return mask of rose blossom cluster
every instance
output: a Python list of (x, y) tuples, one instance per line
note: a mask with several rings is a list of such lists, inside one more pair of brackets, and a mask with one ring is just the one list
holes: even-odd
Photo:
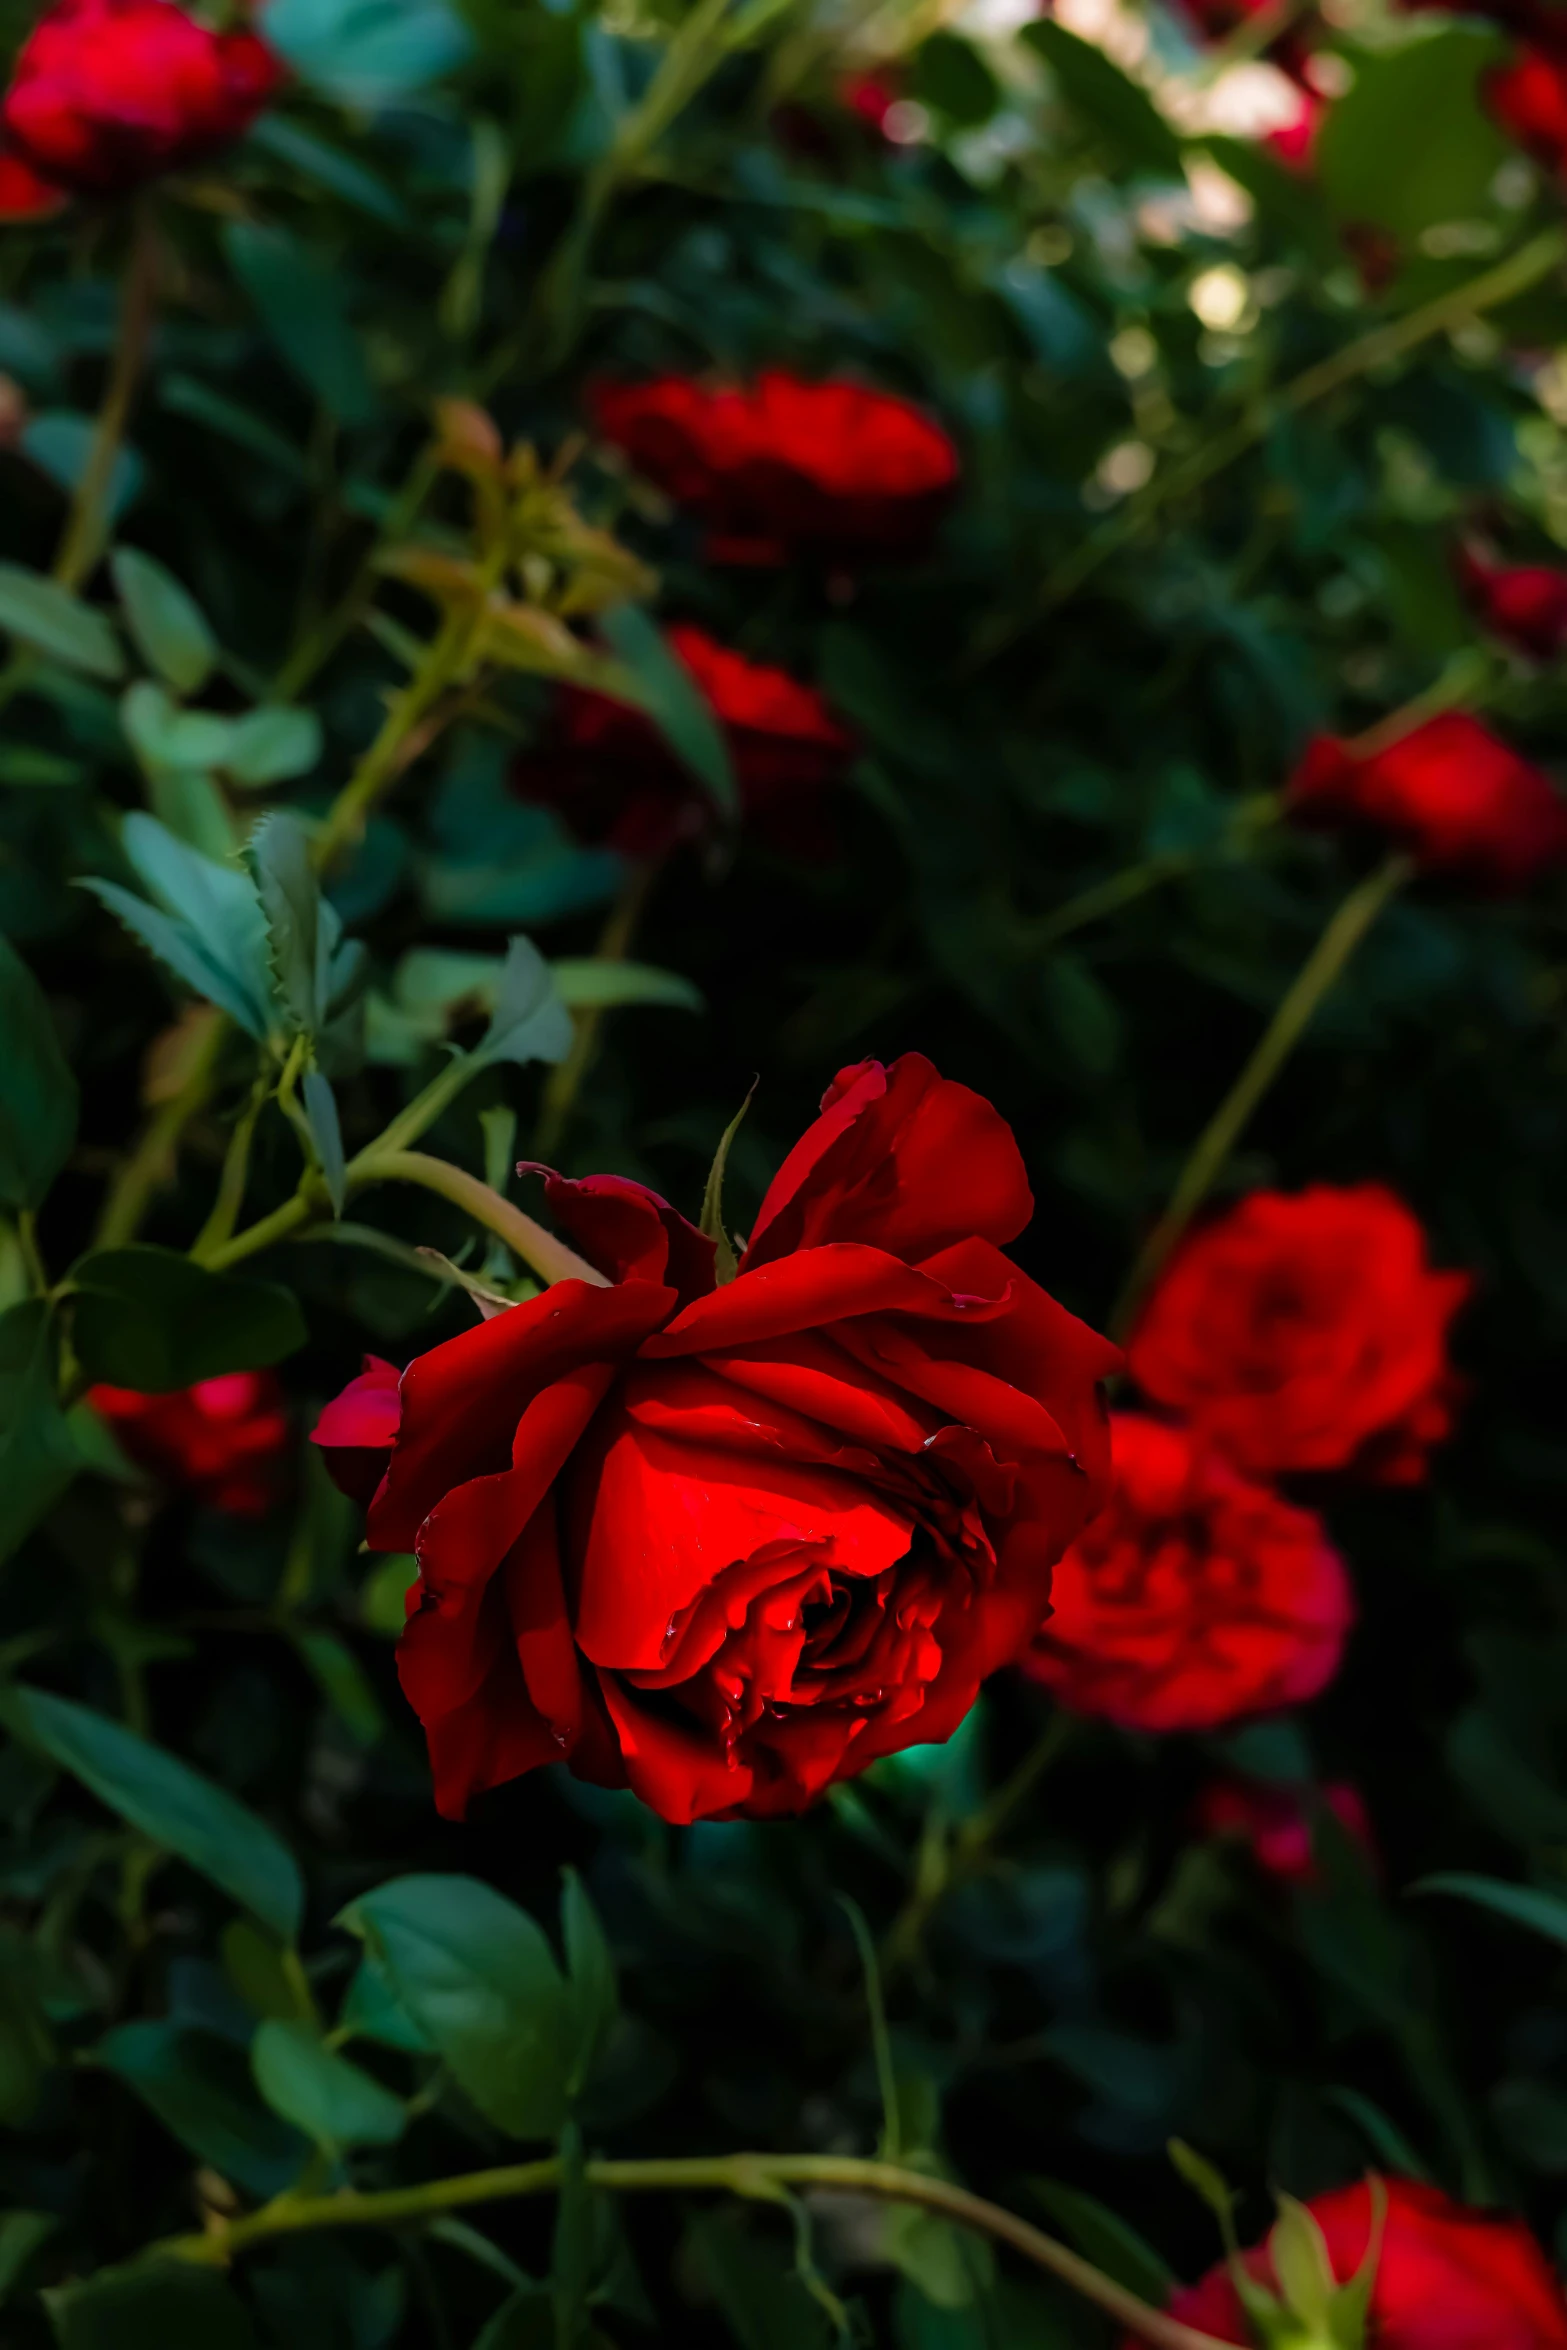
[(1318, 1514), (1280, 1492), (1276, 1478), (1337, 1472), (1383, 1483), (1415, 1483), (1451, 1425), (1459, 1388), (1448, 1357), (1448, 1326), (1472, 1287), (1466, 1275), (1434, 1270), (1418, 1219), (1384, 1186), (1369, 1184), (1253, 1194), (1186, 1240), (1151, 1293), (1128, 1342), (1128, 1368), (1145, 1398), (1167, 1416), (1127, 1410), (1113, 1417), (1114, 1487), (1108, 1510), (1068, 1551), (1055, 1578), (1053, 1610), (1030, 1651), (1025, 1669), (1069, 1706), (1143, 1731), (1204, 1731), (1313, 1698), (1335, 1674), (1356, 1612), (1350, 1577)]
[(1046, 1611), (1054, 1563), (1105, 1502), (1110, 1448), (1099, 1382), (1118, 1366), (1118, 1351), (1061, 1308), (1002, 1252), (1028, 1223), (1033, 1203), (1015, 1138), (990, 1104), (911, 1055), (843, 1070), (767, 1192), (733, 1278), (723, 1279), (714, 1242), (644, 1186), (615, 1176), (546, 1180), (548, 1206), (585, 1261), (573, 1277), (417, 1358), (401, 1372), (375, 1361), (324, 1413), (314, 1435), (340, 1485), (367, 1502), (371, 1546), (413, 1553), (419, 1569), (398, 1659), (403, 1686), (427, 1732), (439, 1809), (458, 1817), (478, 1793), (550, 1761), (602, 1786), (628, 1786), (667, 1820), (794, 1812), (882, 1755), (951, 1735), (986, 1677), (1021, 1657)]
[(149, 181), (208, 157), (243, 134), (270, 99), (283, 76), (279, 58), (247, 27), (212, 31), (172, 0), (55, 0), (24, 42), (0, 109), (0, 219), (45, 216), (73, 196), (102, 200), (123, 197)]

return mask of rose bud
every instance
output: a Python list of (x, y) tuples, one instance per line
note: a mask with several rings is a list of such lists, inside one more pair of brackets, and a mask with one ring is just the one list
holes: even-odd
[(1492, 634), (1538, 660), (1549, 660), (1560, 652), (1567, 639), (1567, 569), (1541, 565), (1510, 566), (1493, 563), (1473, 547), (1459, 547), (1456, 562), (1461, 585), (1483, 624)]
[(708, 553), (717, 560), (777, 563), (799, 549), (842, 562), (922, 552), (958, 478), (958, 454), (937, 422), (906, 399), (851, 383), (809, 384), (781, 371), (762, 373), (751, 388), (709, 388), (688, 378), (670, 377), (639, 385), (600, 384), (590, 400), (597, 429), (652, 481), (708, 525)]
[(1189, 1237), (1149, 1297), (1128, 1345), (1128, 1365), (1146, 1395), (1187, 1415), (1243, 1467), (1258, 1474), (1347, 1469), (1378, 1483), (1415, 1483), (1425, 1479), (1430, 1450), (1449, 1434), (1461, 1388), (1448, 1359), (1448, 1325), (1474, 1286), (1469, 1275), (1432, 1269), (1423, 1228), (1405, 1204), (1381, 1185), (1311, 1186), (1298, 1195), (1257, 1192)]
[(1311, 1885), (1319, 1874), (1313, 1850), (1314, 1817), (1321, 1812), (1329, 1814), (1370, 1859), (1373, 1845), (1369, 1816), (1359, 1790), (1344, 1781), (1315, 1787), (1267, 1785), (1235, 1779), (1211, 1782), (1198, 1797), (1195, 1826), (1202, 1837), (1232, 1839), (1246, 1843), (1258, 1867), (1268, 1875), (1288, 1884)]
[[(916, 1056), (844, 1070), (766, 1194), (736, 1276), (716, 1281), (714, 1243), (643, 1186), (615, 1176), (546, 1181), (554, 1217), (608, 1285), (570, 1278), (418, 1358), (401, 1375), (399, 1420), (367, 1518), (373, 1547), (415, 1553), (420, 1575), (398, 1659), (404, 1688), (428, 1733), (438, 1808), (455, 1818), (480, 1791), (557, 1759), (599, 1785), (628, 1786), (667, 1820), (793, 1812), (883, 1755), (951, 1736), (987, 1675), (1017, 1658), (1045, 1611), (1053, 1563), (1104, 1500), (1109, 1444), (1097, 1382), (1119, 1364), (1118, 1351), (1054, 1303), (1000, 1249), (1027, 1224), (1033, 1203), (1013, 1135), (990, 1105)], [(357, 1489), (384, 1395), (362, 1379), (315, 1433), (329, 1460), (346, 1444)]]
[[(1318, 2196), (1304, 2207), (1319, 2230), (1336, 2283), (1347, 2284), (1370, 2252), (1376, 2254), (1364, 2340), (1383, 2350), (1567, 2350), (1567, 2304), (1552, 2269), (1531, 2233), (1515, 2218), (1467, 2209), (1437, 2189), (1396, 2177), (1378, 2183), (1387, 2200), (1379, 2249), (1376, 2245), (1372, 2186), (1365, 2181)], [(1173, 2294), (1169, 2312), (1182, 2323), (1222, 2341), (1245, 2345), (1255, 2340), (1227, 2265), (1220, 2262), (1197, 2284)], [(1241, 2255), (1246, 2274), (1275, 2293), (1280, 2285), (1267, 2244)]]
[(283, 1388), (272, 1371), (224, 1374), (182, 1390), (151, 1394), (104, 1385), (89, 1388), (86, 1400), (108, 1424), (125, 1455), (163, 1482), (224, 1514), (260, 1518), (282, 1494), (291, 1446), (291, 1423)]
[(1110, 1504), (1069, 1549), (1056, 1569), (1049, 1612), (1022, 1664), (1071, 1711), (1149, 1732), (1200, 1731), (1304, 1702), (1319, 1693), (1336, 1672), (1356, 1609), (1348, 1576), (1319, 1519), (1245, 1476), (1199, 1435), (1138, 1414), (1112, 1415), (1113, 1472)]
[[(558, 693), (552, 736), (514, 762), (511, 781), (522, 798), (556, 807), (581, 840), (607, 843), (628, 856), (660, 856), (682, 838), (697, 838), (712, 830), (715, 807), (642, 711), (580, 687), (566, 686)], [(830, 849), (832, 836), (822, 799), (843, 777), (855, 746), (819, 694), (778, 669), (751, 663), (692, 626), (679, 623), (668, 631), (668, 642), (712, 707), (727, 737), (744, 814), (763, 838), (786, 850), (819, 855)]]
[(82, 196), (115, 197), (212, 154), (242, 135), (265, 106), (283, 76), (279, 59), (250, 29), (212, 31), (171, 0), (55, 0), (23, 43), (0, 114), (0, 127), (10, 148), (53, 186)]
[(1408, 848), (1426, 871), (1456, 875), (1490, 890), (1514, 891), (1567, 858), (1567, 806), (1548, 778), (1470, 715), (1448, 712), (1426, 722), (1387, 747), (1362, 755), (1350, 744), (1324, 735), (1313, 739), (1285, 791), (1286, 812), (1303, 823), (1368, 830)]

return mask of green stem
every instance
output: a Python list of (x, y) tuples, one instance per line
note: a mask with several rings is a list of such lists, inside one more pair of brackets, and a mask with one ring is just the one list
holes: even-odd
[(87, 459), (52, 571), (60, 585), (75, 590), (99, 560), (107, 532), (113, 476), (147, 351), (156, 305), (158, 256), (151, 201), (144, 197), (136, 207), (130, 260), (122, 293), (117, 339), (106, 389)]
[[(753, 2201), (776, 2202), (779, 2189), (795, 2187), (872, 2196), (930, 2209), (1006, 2246), (1068, 2285), (1156, 2350), (1232, 2350), (1229, 2346), (1151, 2307), (1068, 2248), (1008, 2211), (942, 2178), (873, 2160), (840, 2156), (739, 2153), (730, 2156), (587, 2162), (582, 2173), (587, 2186), (610, 2192), (720, 2192)], [(244, 2219), (215, 2223), (207, 2233), (163, 2240), (152, 2253), (204, 2266), (225, 2267), (236, 2254), (283, 2235), (343, 2226), (389, 2226), (431, 2218), (453, 2209), (551, 2192), (561, 2184), (561, 2163), (548, 2159), (434, 2181), (417, 2187), (317, 2196), (285, 2196)]]
[(1138, 1257), (1112, 1319), (1112, 1329), (1124, 1332), (1148, 1287), (1215, 1183), (1246, 1127), (1322, 1003), (1389, 899), (1403, 886), (1414, 870), (1413, 859), (1399, 851), (1357, 886), (1340, 905), (1276, 1011), (1264, 1035), (1192, 1150), (1169, 1202)]
[(230, 1240), (242, 1208), (255, 1129), (271, 1088), (267, 1075), (257, 1077), (249, 1099), (236, 1122), (224, 1158), (213, 1208), (189, 1253), (201, 1260)]
[(393, 697), (381, 729), (333, 803), (311, 847), (317, 869), (328, 868), (340, 854), (358, 844), (373, 804), (418, 750), (427, 747), (431, 731), (424, 723), (456, 675), (469, 627), (465, 620), (449, 619), (431, 641), (407, 684)]
[(1484, 700), (1493, 676), (1493, 659), (1484, 649), (1470, 647), (1458, 653), (1431, 685), (1370, 727), (1346, 741), (1345, 748), (1356, 758), (1374, 757), (1434, 717), (1452, 709), (1469, 707)]
[[(606, 1006), (589, 1006), (580, 1011), (575, 1022), (572, 1045), (565, 1060), (549, 1073), (543, 1091), (540, 1114), (533, 1141), (532, 1156), (541, 1163), (553, 1164), (572, 1117), (583, 1084), (597, 1054), (606, 1016)], [(660, 868), (656, 858), (634, 866), (601, 933), (595, 951), (595, 960), (617, 962), (626, 960)]]
[(425, 1154), (404, 1151), (379, 1153), (356, 1163), (350, 1175), (359, 1187), (385, 1179), (419, 1185), (453, 1203), (502, 1239), (547, 1285), (572, 1278), (597, 1287), (611, 1287), (608, 1278), (479, 1178), (450, 1163)]
[(1172, 500), (1192, 493), (1255, 446), (1280, 416), (1301, 412), (1358, 379), (1396, 363), (1426, 341), (1518, 296), (1555, 268), (1567, 253), (1567, 231), (1552, 227), (1485, 272), (1401, 317), (1368, 332), (1329, 358), (1308, 369), (1273, 394), (1261, 396), (1240, 419), (1161, 471), (1115, 518), (1081, 542), (1046, 581), (1030, 612), (1003, 620), (979, 637), (967, 666), (982, 666), (1080, 589), (1109, 560), (1137, 538)]

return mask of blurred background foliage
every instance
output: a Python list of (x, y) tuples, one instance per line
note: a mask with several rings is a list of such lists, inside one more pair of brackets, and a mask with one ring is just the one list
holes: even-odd
[[(1481, 79), (1508, 46), (1490, 24), (1351, 0), (1205, 37), (1174, 8), (927, 0), (270, 0), (263, 22), (294, 78), (242, 143), (158, 191), (155, 223), (89, 207), (0, 238), (0, 628), (15, 630), (0, 763), (0, 923), (47, 990), (82, 1105), (37, 1241), (56, 1271), (87, 1247), (132, 1146), (206, 1049), (200, 1016), (87, 884), (157, 898), (119, 823), (136, 806), (209, 854), (280, 804), (323, 816), (441, 618), (386, 551), (468, 543), (467, 493), (423, 463), (437, 397), (467, 400), (560, 473), (580, 522), (616, 535), (627, 592), (819, 687), (858, 746), (823, 858), (794, 858), (727, 823), (646, 874), (508, 789), (510, 763), (549, 726), (548, 662), (496, 658), (465, 714), (399, 776), (327, 888), (370, 990), (366, 1031), (316, 1050), (350, 1152), (473, 1038), (508, 935), (534, 937), (579, 1025), (570, 1077), (497, 1053), (433, 1128), (435, 1148), (479, 1174), (541, 1142), (566, 1170), (634, 1173), (694, 1215), (717, 1138), (759, 1076), (729, 1167), (739, 1227), (840, 1063), (914, 1048), (994, 1100), (1018, 1132), (1039, 1202), (1021, 1260), (1098, 1324), (1193, 1140), (1356, 871), (1353, 851), (1281, 827), (1272, 801), (1312, 730), (1354, 735), (1411, 703), (1476, 709), (1547, 769), (1562, 755), (1563, 675), (1479, 634), (1453, 565), (1465, 533), (1537, 562), (1567, 550), (1567, 367), (1559, 188), (1492, 121)], [(300, 2173), (381, 2183), (476, 2167), (560, 2127), (621, 2153), (873, 2148), (884, 2122), (848, 1892), (880, 1938), (901, 2148), (1013, 2203), (1148, 2291), (1212, 2258), (1212, 2226), (1163, 2153), (1184, 2135), (1240, 2183), (1254, 2234), (1274, 2183), (1304, 2196), (1378, 2161), (1522, 2210), (1567, 2259), (1567, 1679), (1560, 1360), (1567, 1323), (1564, 903), (1559, 883), (1518, 903), (1423, 883), (1388, 910), (1229, 1167), (1227, 1187), (1384, 1179), (1480, 1285), (1458, 1337), (1469, 1402), (1429, 1488), (1330, 1498), (1363, 1611), (1343, 1675), (1308, 1717), (1162, 1743), (1077, 1724), (1013, 1804), (994, 1800), (1052, 1722), (1038, 1691), (997, 1683), (952, 1745), (896, 1757), (802, 1823), (678, 1829), (550, 1771), (442, 1825), (390, 1657), (408, 1563), (363, 1558), (356, 1521), (298, 1446), (288, 1503), (251, 1522), (157, 1491), (76, 1414), (65, 1434), (28, 1416), (30, 1324), (3, 1324), (9, 1523), (0, 1655), (29, 1676), (6, 1697), (0, 1897), (0, 2325), (8, 2342), (348, 2350), (665, 2339), (790, 2350), (850, 2331), (915, 2350), (1097, 2343), (1105, 2323), (928, 2218), (824, 2204), (803, 2263), (787, 2215), (568, 2196), (394, 2235), (301, 2237), (249, 2263), (242, 2296), (199, 2274), (153, 2303), (68, 2282)], [(928, 556), (901, 566), (715, 567), (697, 529), (592, 433), (586, 386), (656, 372), (747, 377), (764, 365), (871, 381), (915, 398), (955, 437), (963, 479)], [(472, 1318), (421, 1245), (503, 1284), (516, 1273), (445, 1201), (383, 1190), (346, 1246), (299, 1240), (265, 1261), (304, 1314), (277, 1342), (298, 1435), (370, 1345), (401, 1360)], [(130, 242), (157, 239), (159, 308), (113, 491), (115, 541), (155, 559), (205, 617), (138, 623), (135, 565), (89, 575), (96, 638), (16, 587), (50, 566), (110, 365)], [(1198, 1794), (1218, 1771), (1272, 1788), (1354, 1781), (1373, 1821), (1376, 1868), (1325, 1823), (1312, 1879), (1286, 1887), (1198, 1827)], [(437, 2022), (385, 1903), (422, 1871), (475, 1878), (530, 1914), (463, 1912), (466, 2020)], [(237, 1061), (145, 1184), (143, 1239), (184, 1249), (202, 1226), (249, 1077)], [(1261, 54), (1295, 16), (1329, 107), (1306, 168), (1262, 137), (1289, 94)], [(1540, 1890), (1535, 1930), (1412, 1886), (1452, 1870)], [(109, 1735), (124, 1721), (245, 1807), (190, 1820), (182, 1793)], [(275, 1109), (256, 1128), (252, 1214), (292, 1191), (300, 1145)], [(25, 1316), (25, 1239), (4, 1223), (0, 1278)], [(659, 701), (659, 639), (609, 639)], [(495, 2086), (521, 2034), (534, 2071)]]

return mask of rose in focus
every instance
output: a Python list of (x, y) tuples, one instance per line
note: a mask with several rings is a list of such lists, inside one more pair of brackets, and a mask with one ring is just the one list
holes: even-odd
[[(1536, 2240), (1519, 2221), (1493, 2213), (1469, 2210), (1433, 2188), (1394, 2177), (1383, 2182), (1387, 2199), (1384, 2229), (1370, 2297), (1367, 2339), (1379, 2350), (1567, 2350), (1567, 2308), (1560, 2286)], [(1353, 2278), (1372, 2244), (1372, 2189), (1363, 2182), (1316, 2197), (1307, 2207), (1322, 2233), (1335, 2279), (1341, 2285)], [(1254, 2338), (1227, 2268), (1222, 2262), (1197, 2284), (1173, 2295), (1169, 2310), (1179, 2321), (1223, 2341), (1248, 2345)], [(1247, 2273), (1272, 2291), (1279, 2290), (1270, 2254), (1265, 2244), (1242, 2255)]]
[(414, 1361), (394, 1389), (387, 1366), (373, 1366), (327, 1410), (315, 1435), (343, 1483), (360, 1491), (380, 1472), (367, 1518), (374, 1547), (415, 1552), (420, 1572), (399, 1657), (403, 1685), (428, 1733), (439, 1808), (454, 1816), (481, 1790), (556, 1759), (598, 1784), (627, 1785), (667, 1819), (792, 1812), (883, 1754), (951, 1735), (989, 1674), (1018, 1657), (1045, 1611), (1054, 1562), (1105, 1498), (1109, 1443), (1097, 1382), (1118, 1364), (1117, 1350), (1064, 1311), (1001, 1253), (1028, 1221), (1033, 1202), (1012, 1133), (988, 1104), (915, 1056), (844, 1070), (768, 1190), (735, 1279), (716, 1283), (714, 1245), (653, 1193), (616, 1176), (547, 1183), (553, 1214), (606, 1284), (570, 1279)]
[(201, 159), (243, 134), (274, 93), (283, 71), (273, 52), (250, 30), (211, 31), (172, 0), (57, 0), (36, 25), (21, 50), (0, 113), (0, 137), (46, 186), (84, 196), (113, 197)]
[(224, 1513), (244, 1517), (261, 1517), (281, 1495), (291, 1444), (291, 1421), (282, 1385), (271, 1371), (228, 1373), (177, 1391), (150, 1394), (101, 1384), (88, 1390), (87, 1401), (107, 1423), (125, 1454), (161, 1481)]
[(1151, 1294), (1128, 1344), (1128, 1365), (1146, 1395), (1185, 1414), (1247, 1470), (1258, 1474), (1349, 1469), (1378, 1483), (1414, 1483), (1426, 1477), (1429, 1451), (1449, 1434), (1460, 1387), (1448, 1357), (1448, 1325), (1473, 1288), (1469, 1275), (1433, 1270), (1421, 1224), (1396, 1196), (1378, 1184), (1346, 1187), (1314, 1185), (1297, 1195), (1257, 1192), (1186, 1240)]
[(1516, 890), (1567, 859), (1567, 805), (1546, 776), (1467, 714), (1452, 712), (1429, 720), (1386, 747), (1364, 754), (1334, 737), (1313, 739), (1285, 791), (1286, 810), (1297, 821), (1325, 827), (1367, 830), (1409, 850), (1422, 868), (1500, 891)]
[(1327, 1685), (1338, 1666), (1355, 1611), (1348, 1575), (1318, 1518), (1243, 1475), (1218, 1451), (1190, 1431), (1136, 1413), (1112, 1416), (1113, 1475), (1110, 1505), (1066, 1553), (1055, 1572), (1050, 1613), (1024, 1660), (1024, 1669), (1071, 1710), (1149, 1732), (1210, 1730), (1242, 1717), (1305, 1702)]
[(942, 427), (908, 400), (849, 382), (809, 383), (773, 370), (747, 389), (705, 386), (685, 377), (669, 377), (638, 385), (601, 383), (591, 400), (596, 426), (645, 475), (708, 525), (708, 553), (717, 560), (775, 563), (802, 549), (842, 562), (920, 553), (958, 479), (957, 453)]
[[(628, 856), (659, 856), (681, 838), (699, 837), (712, 828), (714, 807), (643, 712), (581, 687), (561, 688), (550, 737), (513, 764), (512, 785), (525, 799), (556, 807), (581, 840), (607, 843)], [(691, 625), (676, 624), (667, 639), (725, 729), (744, 813), (763, 837), (780, 847), (812, 855), (831, 845), (824, 795), (841, 782), (854, 746), (819, 694), (781, 670), (749, 662)]]

